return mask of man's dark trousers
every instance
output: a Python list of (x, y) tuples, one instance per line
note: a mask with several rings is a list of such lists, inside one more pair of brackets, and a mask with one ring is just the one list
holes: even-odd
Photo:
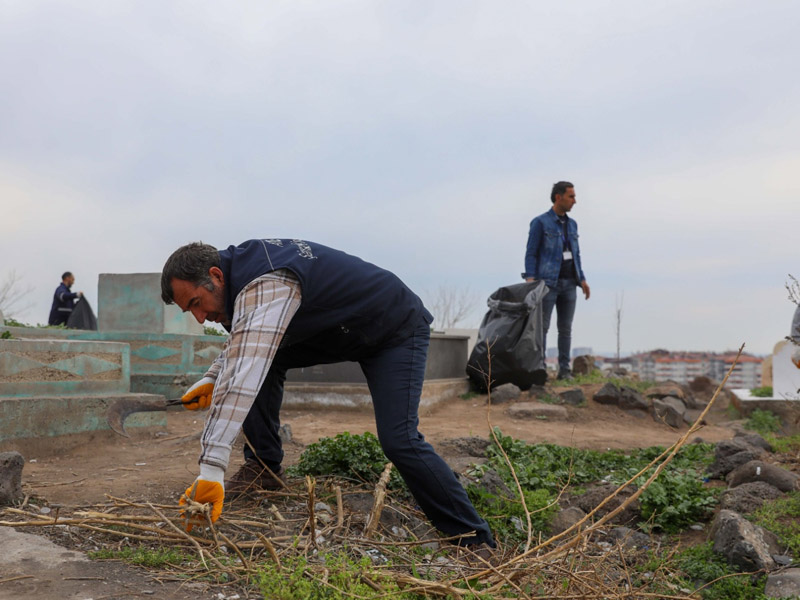
[(547, 295), (543, 298), (542, 303), (543, 329), (546, 349), (546, 337), (550, 326), (553, 309), (555, 307), (557, 316), (559, 373), (570, 373), (571, 328), (577, 301), (577, 281), (573, 278), (559, 278), (555, 287), (550, 289)]
[[(479, 517), (453, 472), (418, 431), (418, 411), (424, 376), (430, 333), (429, 325), (420, 318), (420, 324), (410, 337), (396, 345), (372, 349), (368, 355), (345, 358), (325, 353), (324, 344), (302, 343), (278, 351), (267, 377), (243, 425), (243, 430), (258, 456), (273, 470), (277, 469), (283, 458), (278, 430), (280, 425), (279, 415), (287, 369), (352, 360), (358, 361), (367, 380), (372, 399), (379, 440), (386, 456), (397, 468), (423, 511), (437, 529), (449, 535), (458, 535), (473, 530), (477, 532), (477, 538), (464, 538), (461, 543), (485, 542), (494, 545), (491, 532), (486, 522)], [(245, 457), (252, 458), (254, 453), (245, 444)]]

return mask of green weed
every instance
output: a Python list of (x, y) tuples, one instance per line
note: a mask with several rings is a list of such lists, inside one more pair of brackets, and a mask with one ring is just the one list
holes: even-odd
[(750, 415), (744, 426), (747, 429), (763, 434), (773, 433), (781, 429), (781, 420), (779, 416), (769, 411), (755, 409)]
[(188, 560), (192, 560), (190, 556), (178, 550), (161, 548), (154, 549), (141, 546), (134, 548), (124, 548), (120, 550), (103, 549), (87, 553), (89, 558), (97, 560), (119, 560), (127, 563), (146, 567), (157, 568), (174, 565), (178, 565)]
[[(368, 431), (358, 436), (345, 432), (330, 438), (323, 438), (307, 447), (301, 455), (297, 465), (289, 467), (289, 474), (296, 475), (333, 476), (356, 480), (374, 485), (381, 475), (388, 460), (384, 454), (377, 437)], [(388, 488), (396, 490), (408, 489), (396, 469), (392, 469)]]
[(755, 397), (769, 398), (773, 396), (773, 390), (772, 386), (761, 386), (763, 387), (758, 387), (750, 389), (750, 394)]
[(707, 543), (685, 549), (676, 556), (676, 565), (683, 576), (684, 581), (679, 583), (680, 587), (697, 588), (715, 580), (719, 580), (705, 588), (701, 593), (702, 600), (766, 600), (764, 592), (765, 579), (761, 577), (754, 579), (747, 575), (727, 577), (738, 572), (728, 564), (722, 555), (714, 553), (712, 548), (713, 542)]
[(751, 519), (757, 524), (776, 534), (782, 544), (788, 548), (790, 554), (794, 556), (800, 556), (800, 492), (790, 492), (786, 496), (766, 502), (751, 515)]
[(479, 396), (478, 392), (473, 391), (469, 391), (467, 392), (459, 395), (460, 400), (470, 400), (475, 398)]
[(764, 437), (769, 441), (776, 453), (793, 453), (800, 452), (800, 434), (796, 434), (789, 436), (777, 436), (773, 434), (768, 434)]

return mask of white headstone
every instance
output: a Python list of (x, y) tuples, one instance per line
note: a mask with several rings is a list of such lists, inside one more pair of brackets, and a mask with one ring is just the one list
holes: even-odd
[(793, 355), (800, 347), (788, 340), (784, 340), (775, 345), (773, 356), (773, 397), (778, 398), (800, 400), (800, 371), (791, 360)]

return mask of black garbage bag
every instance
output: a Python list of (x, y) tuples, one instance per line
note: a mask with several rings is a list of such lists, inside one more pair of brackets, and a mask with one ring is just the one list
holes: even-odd
[(467, 373), (476, 388), (484, 393), (487, 389), (487, 375), (489, 371), (489, 358), (491, 358), (491, 388), (510, 382), (525, 390), (534, 385), (543, 385), (546, 381), (545, 354), (541, 303), (548, 290), (543, 280), (516, 284), (500, 288), (490, 296), (487, 302), (489, 309), (481, 323), (476, 343), (468, 360)]
[(97, 330), (97, 321), (94, 313), (86, 298), (82, 296), (75, 305), (66, 323), (67, 328), (89, 330)]

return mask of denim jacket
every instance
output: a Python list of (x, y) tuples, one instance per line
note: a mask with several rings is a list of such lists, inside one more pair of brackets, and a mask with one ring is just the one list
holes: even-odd
[[(538, 216), (531, 221), (525, 261), (525, 272), (521, 274), (524, 279), (533, 278), (537, 280), (544, 280), (546, 285), (552, 289), (556, 286), (559, 276), (563, 254), (563, 247), (561, 235), (562, 227), (554, 210), (550, 210)], [(572, 251), (577, 283), (584, 281), (585, 276), (582, 270), (578, 238), (577, 224), (575, 220), (567, 217), (567, 227), (570, 245)]]

